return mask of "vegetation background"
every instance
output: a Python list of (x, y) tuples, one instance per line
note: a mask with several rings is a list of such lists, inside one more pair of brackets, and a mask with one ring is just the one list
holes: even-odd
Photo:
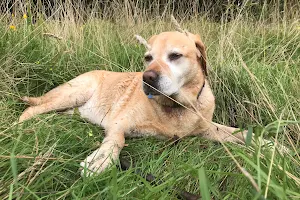
[[(300, 120), (300, 2), (295, 0), (265, 0), (215, 1), (127, 0), (59, 1), (5, 0), (0, 2), (0, 145), (0, 199), (177, 199), (181, 190), (202, 195), (202, 199), (300, 199), (300, 161), (299, 156)], [(121, 152), (122, 156), (135, 162), (136, 167), (122, 172), (117, 164), (96, 177), (80, 178), (79, 163), (101, 143), (104, 134), (102, 129), (85, 121), (77, 116), (58, 115), (54, 113), (45, 114), (21, 124), (17, 123), (18, 117), (26, 106), (18, 100), (23, 95), (38, 96), (82, 73), (96, 69), (119, 71), (143, 71), (143, 56), (144, 48), (135, 41), (133, 34), (139, 34), (146, 38), (162, 31), (175, 30), (169, 19), (172, 13), (183, 27), (191, 32), (200, 34), (207, 47), (209, 67), (209, 80), (216, 98), (216, 109), (214, 118), (217, 122), (248, 129), (248, 135), (255, 133), (273, 141), (276, 148), (266, 147), (259, 143), (251, 147), (229, 144), (222, 145), (196, 137), (182, 139), (177, 145), (152, 138), (126, 139), (128, 146)], [(156, 184), (149, 184), (144, 177), (147, 172), (156, 176)], [(278, 147), (281, 143), (289, 149), (288, 153), (283, 154)], [(134, 173), (136, 169), (140, 169), (140, 174)]]

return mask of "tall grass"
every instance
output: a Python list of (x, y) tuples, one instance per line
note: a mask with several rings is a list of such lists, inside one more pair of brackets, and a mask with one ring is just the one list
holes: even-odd
[(256, 134), (285, 145), (291, 151), (282, 155), (279, 150), (260, 146), (247, 147), (231, 144), (226, 144), (234, 158), (250, 175), (258, 186), (257, 191), (236, 165), (222, 145), (196, 137), (185, 138), (176, 145), (171, 145), (169, 141), (163, 141), (152, 138), (126, 139), (127, 145), (121, 153), (123, 157), (134, 160), (138, 169), (145, 173), (151, 173), (156, 176), (158, 185), (147, 183), (142, 175), (134, 173), (136, 169), (120, 172), (119, 167), (113, 166), (97, 177), (80, 178), (79, 163), (94, 149), (98, 147), (104, 136), (103, 130), (99, 127), (88, 123), (77, 116), (66, 116), (53, 113), (45, 114), (22, 124), (15, 123), (26, 106), (18, 100), (23, 95), (38, 96), (84, 72), (96, 69), (102, 69), (116, 71), (143, 71), (142, 57), (144, 50), (133, 38), (133, 34), (139, 34), (147, 38), (162, 31), (175, 30), (168, 18), (173, 9), (167, 8), (162, 17), (160, 8), (149, 14), (147, 10), (132, 9), (132, 1), (125, 1), (129, 6), (112, 1), (120, 11), (102, 9), (101, 17), (95, 5), (91, 11), (81, 10), (79, 6), (73, 7), (69, 4), (58, 4), (48, 19), (44, 10), (29, 9), (28, 4), (23, 4), (17, 1), (19, 8), (14, 10), (13, 16), (7, 10), (3, 10), (0, 25), (0, 115), (0, 199), (37, 199), (41, 198), (54, 199), (177, 199), (179, 188), (199, 195), (200, 191), (204, 199), (299, 199), (300, 175), (299, 147), (300, 89), (300, 31), (299, 12), (293, 8), (279, 15), (276, 6), (266, 14), (263, 10), (254, 16), (249, 6), (241, 6), (229, 15), (225, 12), (218, 22), (209, 18), (204, 11), (187, 16), (181, 13), (176, 13), (183, 27), (194, 33), (199, 33), (207, 46), (209, 67), (209, 80), (216, 98), (215, 121), (229, 125), (246, 128), (251, 127)]

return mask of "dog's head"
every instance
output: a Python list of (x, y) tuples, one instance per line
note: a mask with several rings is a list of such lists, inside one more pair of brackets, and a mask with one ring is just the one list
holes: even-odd
[(159, 95), (161, 94), (154, 89), (156, 89), (169, 96), (177, 94), (181, 88), (195, 78), (197, 74), (202, 73), (203, 76), (207, 75), (206, 62), (206, 56), (205, 47), (199, 36), (190, 33), (172, 32), (164, 32), (153, 36), (149, 39), (148, 44), (151, 46), (145, 54), (146, 71), (143, 74), (143, 89), (146, 94)]

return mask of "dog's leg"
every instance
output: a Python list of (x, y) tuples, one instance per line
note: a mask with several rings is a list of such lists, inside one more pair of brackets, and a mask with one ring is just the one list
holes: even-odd
[[(239, 131), (239, 129), (222, 125), (212, 122), (212, 123), (209, 129), (205, 131), (202, 135), (205, 138), (221, 142), (231, 142), (236, 143), (245, 144), (245, 140), (247, 133), (247, 131)], [(270, 141), (271, 140), (264, 139), (261, 137), (259, 137), (259, 143), (264, 146), (266, 145), (270, 149), (274, 148), (274, 142)], [(280, 153), (285, 153), (289, 152), (289, 149), (285, 146), (277, 143), (277, 147)], [(251, 142), (254, 146), (255, 142), (254, 139), (253, 138)]]
[(222, 125), (212, 122), (208, 130), (207, 130), (203, 133), (202, 134), (203, 137), (208, 139), (223, 142), (231, 142), (243, 144), (245, 143), (245, 138), (246, 134), (245, 131), (242, 131), (238, 132), (239, 129)]
[(94, 72), (89, 72), (81, 75), (73, 79), (68, 82), (53, 89), (44, 95), (40, 97), (23, 97), (22, 100), (27, 103), (31, 105), (31, 107), (28, 107), (22, 114), (19, 119), (19, 122), (29, 119), (39, 114), (46, 113), (53, 110), (62, 110), (66, 109), (80, 106), (84, 104), (91, 97), (99, 83), (99, 78), (96, 72), (98, 71), (92, 71)]
[(92, 175), (99, 174), (108, 167), (115, 161), (118, 160), (121, 149), (124, 147), (125, 141), (124, 133), (115, 132), (111, 132), (107, 134), (107, 135), (104, 139), (101, 145), (101, 147), (96, 150), (90, 155), (82, 162), (80, 164), (83, 169), (82, 168), (81, 175), (83, 176), (87, 176), (87, 177)]

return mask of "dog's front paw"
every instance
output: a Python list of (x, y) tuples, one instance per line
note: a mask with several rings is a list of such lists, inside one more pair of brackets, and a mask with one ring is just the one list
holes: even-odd
[(104, 154), (96, 151), (89, 156), (82, 162), (80, 164), (81, 168), (82, 166), (81, 172), (81, 176), (83, 177), (87, 177), (100, 174), (103, 171), (113, 163), (113, 158), (112, 160), (111, 156), (107, 156)]

